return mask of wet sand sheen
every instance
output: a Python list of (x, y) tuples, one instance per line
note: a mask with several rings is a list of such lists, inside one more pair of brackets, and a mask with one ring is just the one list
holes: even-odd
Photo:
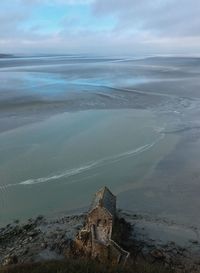
[(57, 57), (51, 58), (22, 58), (0, 60), (0, 221), (0, 225), (16, 218), (27, 218), (39, 214), (50, 215), (73, 210), (87, 206), (93, 193), (100, 187), (106, 183), (118, 197), (120, 207), (132, 211), (161, 217), (188, 224), (199, 224), (197, 220), (200, 206), (199, 197), (199, 130), (200, 126), (199, 119), (200, 110), (199, 90), (200, 58), (149, 58), (140, 60), (128, 59), (108, 59)]
[(39, 213), (50, 214), (57, 211), (78, 209), (87, 206), (92, 193), (97, 189), (105, 184), (111, 187), (116, 194), (124, 190), (128, 187), (135, 188), (137, 181), (141, 180), (159, 160), (169, 152), (169, 147), (173, 148), (177, 140), (171, 137), (167, 137), (158, 129), (158, 125), (162, 126), (162, 122), (155, 118), (150, 111), (138, 110), (91, 110), (81, 112), (61, 114), (39, 123), (20, 128), (0, 134), (0, 150), (4, 151), (4, 156), (0, 158), (0, 169), (1, 183), (0, 187), (1, 203), (1, 214), (0, 223), (7, 222), (13, 219), (30, 217)]

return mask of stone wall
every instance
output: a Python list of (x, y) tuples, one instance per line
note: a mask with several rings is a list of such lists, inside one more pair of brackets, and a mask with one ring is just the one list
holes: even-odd
[(113, 219), (112, 215), (104, 208), (102, 207), (98, 207), (88, 214), (88, 221), (87, 219), (88, 229), (90, 230), (94, 229), (94, 239), (96, 239), (105, 243), (108, 242), (111, 237), (112, 233)]

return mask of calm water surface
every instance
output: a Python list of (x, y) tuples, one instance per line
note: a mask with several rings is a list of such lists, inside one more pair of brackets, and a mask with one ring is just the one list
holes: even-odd
[(118, 197), (118, 205), (122, 208), (141, 213), (156, 215), (189, 224), (198, 216), (200, 205), (199, 197), (200, 187), (199, 181), (200, 175), (199, 131), (200, 63), (198, 58), (152, 58), (144, 60), (107, 59), (59, 57), (50, 58), (30, 58), (0, 60), (0, 226), (15, 219), (24, 219), (40, 214), (50, 215), (86, 209), (94, 192), (106, 184)]

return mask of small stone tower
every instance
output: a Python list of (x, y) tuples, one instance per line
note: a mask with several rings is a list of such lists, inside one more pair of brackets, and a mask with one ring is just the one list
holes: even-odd
[(89, 230), (91, 230), (93, 240), (97, 240), (102, 243), (107, 244), (111, 238), (112, 234), (112, 230), (114, 222), (116, 211), (116, 198), (107, 187), (104, 187), (96, 193), (92, 202), (91, 207), (88, 213), (87, 218), (87, 223)]
[(109, 260), (110, 262), (120, 264), (118, 263), (124, 264), (129, 256), (129, 253), (121, 248), (117, 243), (112, 240), (112, 233), (113, 227), (115, 223), (116, 211), (116, 198), (107, 187), (104, 187), (95, 194), (91, 206), (87, 215), (85, 227), (80, 231), (77, 237), (76, 242), (78, 248), (86, 254), (101, 261)]

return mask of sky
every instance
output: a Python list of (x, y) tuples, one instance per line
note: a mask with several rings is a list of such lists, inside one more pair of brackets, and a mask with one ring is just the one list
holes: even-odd
[(166, 55), (170, 54), (179, 55), (200, 55), (200, 0), (0, 0), (0, 53), (21, 53), (36, 54), (40, 53), (51, 54), (70, 54), (119, 55)]

